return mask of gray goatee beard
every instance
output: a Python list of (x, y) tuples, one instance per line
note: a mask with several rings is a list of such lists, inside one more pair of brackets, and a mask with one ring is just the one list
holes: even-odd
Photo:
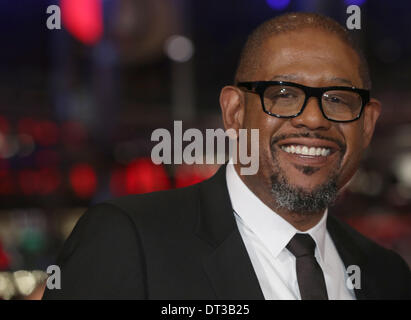
[(335, 175), (326, 182), (320, 185), (313, 190), (307, 191), (300, 187), (293, 186), (289, 184), (284, 175), (280, 173), (271, 176), (272, 188), (272, 193), (275, 199), (275, 201), (278, 207), (300, 215), (310, 215), (322, 212), (329, 206), (334, 203), (338, 195), (337, 180), (337, 176)]
[[(312, 215), (321, 212), (334, 203), (338, 195), (338, 188), (337, 186), (338, 172), (341, 165), (342, 157), (341, 157), (336, 170), (331, 173), (328, 178), (327, 181), (312, 190), (308, 191), (300, 187), (291, 185), (287, 179), (283, 170), (279, 166), (277, 162), (276, 165), (275, 172), (271, 177), (271, 192), (278, 207), (300, 215)], [(316, 168), (308, 167), (297, 167), (307, 178), (318, 170)], [(274, 160), (275, 158), (275, 153), (273, 152)]]

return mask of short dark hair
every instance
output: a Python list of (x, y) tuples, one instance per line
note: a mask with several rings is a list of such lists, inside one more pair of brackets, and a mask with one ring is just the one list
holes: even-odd
[(359, 73), (365, 88), (370, 89), (371, 85), (368, 64), (361, 49), (353, 39), (345, 28), (333, 19), (316, 13), (296, 12), (282, 14), (263, 23), (250, 34), (242, 50), (240, 57), (238, 66), (235, 75), (235, 82), (250, 80), (248, 76), (256, 70), (258, 63), (257, 64), (258, 55), (255, 54), (258, 49), (268, 37), (274, 36), (283, 33), (310, 28), (314, 28), (326, 31), (335, 34), (341, 40), (356, 52), (359, 58)]

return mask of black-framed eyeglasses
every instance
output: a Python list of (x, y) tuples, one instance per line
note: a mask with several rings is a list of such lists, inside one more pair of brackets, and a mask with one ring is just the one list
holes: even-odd
[(316, 97), (321, 111), (324, 117), (330, 121), (339, 122), (351, 122), (360, 118), (364, 108), (368, 103), (370, 99), (370, 94), (369, 90), (352, 87), (342, 86), (318, 87), (309, 87), (297, 83), (281, 81), (256, 81), (252, 82), (238, 82), (235, 86), (246, 88), (248, 92), (255, 93), (260, 96), (262, 108), (265, 113), (280, 118), (291, 118), (299, 116), (304, 110), (310, 97)]

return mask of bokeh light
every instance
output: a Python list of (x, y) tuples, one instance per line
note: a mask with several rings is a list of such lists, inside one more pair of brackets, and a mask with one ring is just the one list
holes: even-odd
[(272, 9), (277, 10), (283, 10), (290, 4), (290, 0), (266, 0), (267, 3)]
[(77, 196), (81, 198), (89, 198), (95, 193), (97, 185), (97, 177), (96, 173), (94, 169), (91, 165), (84, 163), (80, 163), (75, 165), (70, 169), (69, 178), (72, 189)]
[(170, 188), (170, 182), (166, 172), (162, 165), (157, 165), (153, 164), (149, 158), (143, 158), (132, 161), (127, 167), (125, 174), (125, 182), (126, 190), (127, 194), (139, 194), (156, 191), (164, 190)]
[(344, 3), (347, 5), (356, 5), (360, 6), (364, 4), (367, 1), (365, 0), (344, 0)]
[(192, 41), (186, 37), (181, 35), (172, 35), (165, 43), (165, 51), (168, 57), (172, 60), (178, 62), (185, 62), (191, 59), (194, 53), (194, 47)]
[(85, 44), (92, 45), (99, 41), (103, 32), (103, 16), (101, 0), (61, 0), (60, 5), (63, 25), (73, 36)]

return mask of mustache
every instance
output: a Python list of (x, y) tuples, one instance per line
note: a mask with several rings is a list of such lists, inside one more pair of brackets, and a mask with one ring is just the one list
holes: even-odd
[(327, 140), (336, 143), (339, 147), (343, 154), (345, 153), (346, 149), (346, 144), (342, 141), (338, 139), (330, 137), (324, 136), (318, 133), (313, 133), (307, 132), (305, 133), (299, 133), (285, 134), (279, 135), (275, 137), (271, 140), (271, 147), (272, 147), (277, 143), (283, 140), (290, 138), (313, 138)]

